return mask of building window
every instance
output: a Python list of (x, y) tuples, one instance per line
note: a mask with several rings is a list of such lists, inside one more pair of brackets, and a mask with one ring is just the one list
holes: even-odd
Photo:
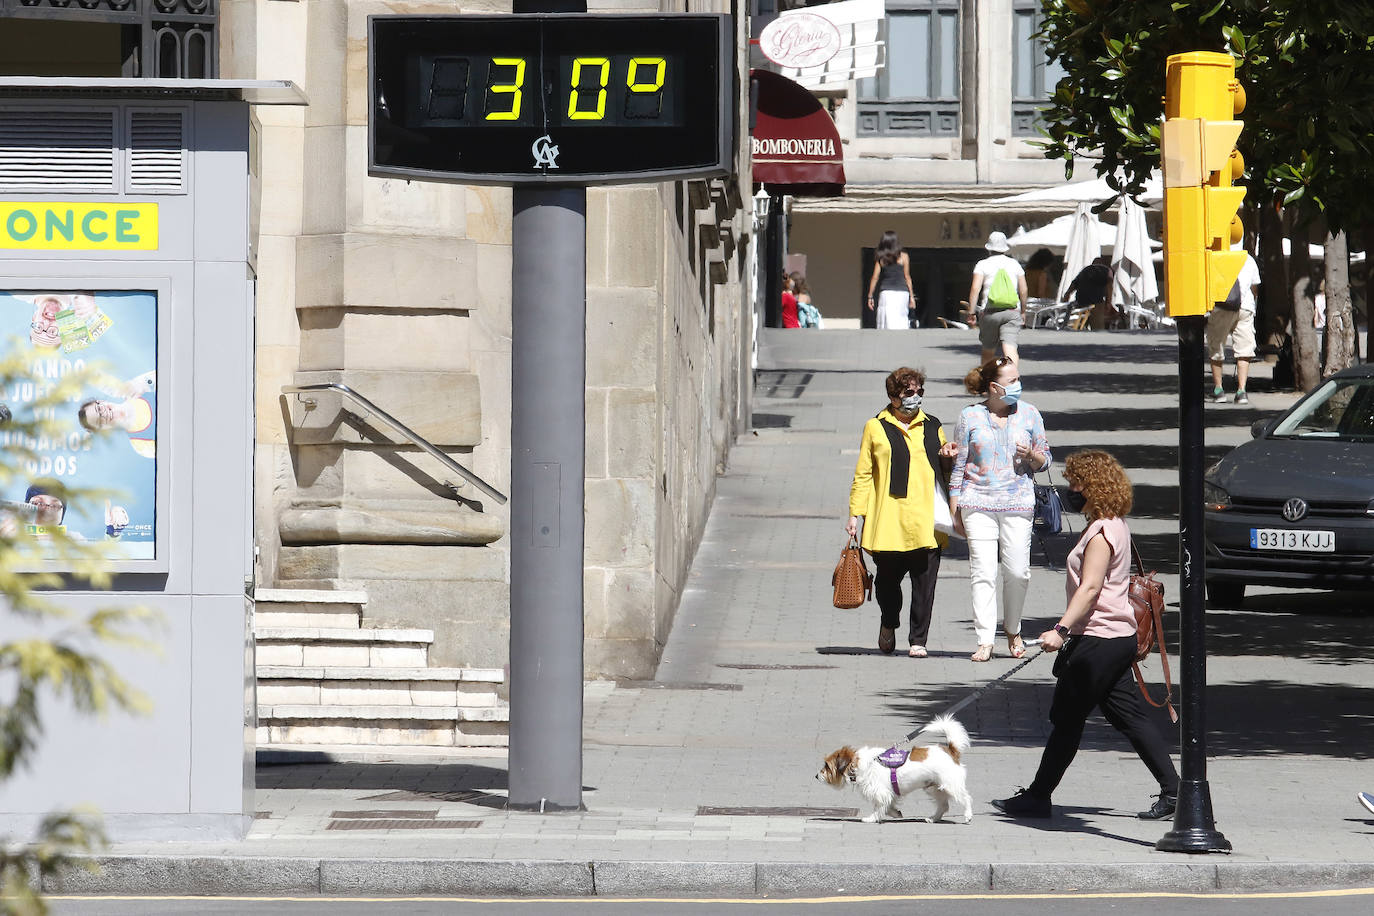
[(959, 91), (959, 0), (888, 0), (885, 19), (886, 65), (875, 77), (858, 80), (858, 134), (927, 137), (958, 136), (960, 112)]
[(218, 77), (217, 28), (219, 0), (0, 0), (0, 76), (67, 76), (204, 79)]
[(1035, 136), (1038, 132), (1037, 127), (1043, 123), (1043, 110), (1064, 70), (1058, 63), (1049, 61), (1042, 41), (1033, 37), (1043, 24), (1040, 3), (1033, 0), (1017, 0), (1013, 9), (1013, 33), (1012, 106), (1011, 119), (1013, 136)]

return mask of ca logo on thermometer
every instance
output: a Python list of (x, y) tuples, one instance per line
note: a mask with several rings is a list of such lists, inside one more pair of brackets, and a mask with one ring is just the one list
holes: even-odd
[(536, 140), (531, 148), (536, 167), (555, 169), (559, 168), (556, 161), (559, 154), (559, 147), (552, 142), (550, 135), (546, 134)]

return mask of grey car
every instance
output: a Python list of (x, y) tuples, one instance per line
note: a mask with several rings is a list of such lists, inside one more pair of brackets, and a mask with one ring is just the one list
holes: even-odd
[(1237, 447), (1206, 472), (1204, 481), (1207, 595), (1212, 604), (1227, 605), (1241, 602), (1247, 584), (1317, 588), (1374, 588), (1374, 366), (1365, 364), (1335, 373), (1281, 416), (1256, 422), (1252, 428), (1253, 440)]

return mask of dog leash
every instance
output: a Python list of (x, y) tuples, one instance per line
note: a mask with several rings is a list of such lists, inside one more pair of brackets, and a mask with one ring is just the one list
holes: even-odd
[[(1038, 647), (1035, 652), (1001, 675), (976, 689), (967, 696), (947, 709), (935, 718), (951, 717), (956, 713), (979, 699), (984, 693), (1004, 682), (1045, 653), (1038, 639), (1026, 640), (1024, 645)], [(928, 723), (909, 733), (891, 746), (894, 747), (912, 740), (930, 727), (932, 723)]]

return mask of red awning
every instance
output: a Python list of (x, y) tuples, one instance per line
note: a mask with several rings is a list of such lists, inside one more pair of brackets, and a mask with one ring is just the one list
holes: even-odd
[(751, 69), (751, 93), (757, 99), (756, 117), (751, 146), (752, 169), (754, 185), (766, 184), (769, 189), (796, 196), (829, 197), (843, 194), (845, 182), (841, 141), (833, 119), (811, 92), (791, 80), (770, 71)]

